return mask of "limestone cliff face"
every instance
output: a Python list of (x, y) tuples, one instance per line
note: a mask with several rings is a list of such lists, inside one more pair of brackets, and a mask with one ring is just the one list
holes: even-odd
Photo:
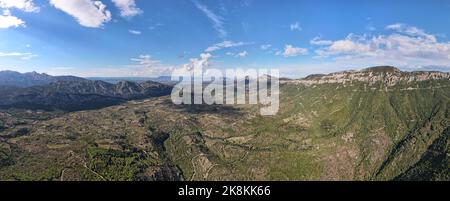
[(346, 71), (334, 73), (326, 75), (317, 75), (309, 76), (303, 79), (295, 80), (281, 81), (281, 83), (306, 84), (306, 85), (338, 83), (342, 84), (351, 83), (355, 81), (366, 82), (370, 86), (376, 83), (383, 82), (385, 86), (391, 86), (395, 85), (400, 82), (407, 83), (429, 80), (433, 80), (450, 79), (450, 73), (439, 72), (433, 71), (425, 71), (405, 72), (401, 71), (397, 68), (388, 66), (382, 66), (378, 67), (367, 68), (359, 71)]

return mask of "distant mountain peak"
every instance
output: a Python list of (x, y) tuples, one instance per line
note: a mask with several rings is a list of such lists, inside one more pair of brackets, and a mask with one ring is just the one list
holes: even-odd
[(21, 73), (14, 71), (0, 71), (0, 86), (26, 87), (36, 86), (49, 84), (53, 82), (62, 81), (78, 81), (85, 80), (85, 79), (77, 77), (71, 76), (52, 76), (45, 73), (39, 73), (35, 71), (25, 73)]
[(435, 71), (424, 71), (406, 72), (392, 66), (378, 66), (374, 67), (371, 67), (356, 71), (355, 70), (338, 72), (325, 75), (320, 74), (307, 76), (306, 78), (298, 80), (286, 81), (292, 83), (299, 83), (308, 85), (315, 84), (322, 84), (339, 83), (341, 84), (350, 83), (354, 81), (367, 82), (370, 86), (378, 82), (383, 82), (387, 86), (391, 86), (395, 85), (400, 82), (410, 83), (413, 82), (429, 80), (450, 80), (450, 73), (439, 72)]
[(74, 80), (67, 76), (66, 79), (49, 83), (50, 84), (35, 86), (21, 88), (7, 87), (0, 88), (0, 107), (7, 108), (12, 107), (38, 109), (57, 109), (70, 111), (99, 108), (112, 105), (118, 104), (128, 100), (132, 100), (169, 95), (172, 90), (171, 86), (151, 81), (142, 83), (138, 83), (127, 81), (122, 81), (116, 84), (112, 84), (104, 81), (83, 79), (81, 80)]
[(371, 67), (363, 69), (362, 71), (378, 73), (397, 73), (402, 71), (398, 68), (391, 66), (374, 66), (376, 67)]

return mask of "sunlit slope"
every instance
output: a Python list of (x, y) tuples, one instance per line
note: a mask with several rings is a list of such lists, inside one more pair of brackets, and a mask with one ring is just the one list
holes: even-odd
[[(419, 161), (427, 151), (435, 140), (446, 137), (450, 125), (448, 116), (449, 94), (448, 81), (427, 81), (415, 83), (401, 84), (387, 88), (381, 84), (368, 87), (364, 87), (365, 83), (353, 83), (351, 87), (338, 84), (324, 84), (312, 86), (285, 86), (281, 109), (286, 110), (280, 115), (286, 117), (299, 116), (309, 123), (304, 133), (313, 139), (330, 141), (326, 145), (333, 147), (328, 154), (338, 154), (330, 160), (323, 160), (324, 164), (330, 165), (329, 173), (335, 171), (348, 174), (347, 179), (391, 179), (405, 171)], [(340, 171), (336, 169), (343, 166), (349, 167)], [(338, 151), (342, 149), (342, 154)]]

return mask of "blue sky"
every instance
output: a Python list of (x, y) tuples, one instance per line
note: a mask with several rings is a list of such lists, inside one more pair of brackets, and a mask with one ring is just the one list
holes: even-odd
[(33, 71), (44, 72), (55, 75), (69, 74), (81, 76), (155, 76), (169, 74), (172, 69), (180, 67), (196, 60), (207, 60), (210, 66), (218, 68), (279, 68), (282, 76), (299, 77), (314, 73), (325, 73), (349, 69), (356, 69), (376, 65), (394, 65), (406, 70), (450, 70), (450, 0), (404, 1), (400, 0), (392, 1), (330, 0), (326, 1), (286, 0), (147, 0), (0, 0), (0, 70)]

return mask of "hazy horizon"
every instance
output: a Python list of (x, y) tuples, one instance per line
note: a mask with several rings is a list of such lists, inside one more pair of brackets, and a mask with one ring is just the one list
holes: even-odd
[[(95, 76), (82, 76), (71, 74), (55, 74), (44, 72), (40, 72), (35, 70), (31, 71), (18, 71), (6, 69), (0, 69), (0, 72), (5, 71), (12, 71), (22, 73), (32, 73), (34, 72), (42, 74), (46, 74), (52, 76), (75, 76), (88, 79), (121, 79), (119, 78), (136, 79), (136, 80), (143, 79), (155, 78), (166, 77), (171, 77), (171, 75), (166, 75), (144, 76), (103, 76), (99, 75)], [(308, 75), (321, 74), (327, 74), (345, 71), (349, 71), (360, 70), (367, 68), (374, 67), (380, 67), (378, 66), (366, 66), (368, 67), (352, 68), (344, 68), (344, 70), (328, 72), (318, 73), (313, 73), (301, 76), (290, 75), (292, 76), (286, 75), (287, 76), (280, 75), (280, 77), (285, 78), (295, 79), (299, 79), (307, 77)], [(410, 69), (406, 69), (398, 68), (403, 71), (407, 72), (420, 71), (431, 71), (446, 72), (446, 73), (450, 72), (450, 70), (444, 69), (446, 68), (434, 67), (426, 67), (422, 68)], [(391, 65), (381, 65), (384, 66), (389, 66)], [(391, 67), (393, 67), (397, 68), (399, 67), (394, 66)]]
[(319, 73), (324, 74), (338, 71), (359, 69), (372, 66), (391, 65), (407, 71), (428, 70), (450, 71), (450, 47), (448, 19), (450, 19), (450, 2), (440, 0), (424, 1), (346, 1), (342, 3), (328, 0), (314, 1), (286, 1), (282, 2), (245, 0), (239, 1), (207, 1), (197, 0), (181, 1), (103, 0), (99, 1), (85, 0), (70, 1), (54, 0), (22, 0), (12, 1), (0, 0), (0, 8), (3, 13), (0, 17), (0, 70), (11, 70), (21, 72), (35, 71), (52, 75), (71, 75), (83, 77), (157, 77), (161, 75), (169, 75), (172, 70), (196, 61), (206, 60), (210, 67), (219, 69), (232, 68), (278, 68), (282, 77), (297, 78)]

